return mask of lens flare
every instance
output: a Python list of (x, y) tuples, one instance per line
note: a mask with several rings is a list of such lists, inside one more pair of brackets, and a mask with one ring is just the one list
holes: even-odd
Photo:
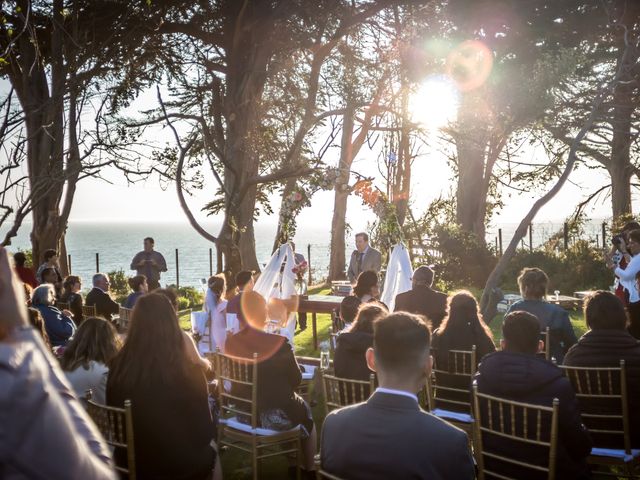
[(459, 102), (459, 94), (455, 83), (446, 77), (440, 76), (431, 76), (425, 81), (412, 96), (411, 103), (412, 117), (414, 121), (423, 125), (429, 128), (440, 128), (456, 120), (457, 113)]
[(470, 40), (464, 42), (454, 49), (449, 55), (446, 63), (448, 76), (455, 82), (461, 91), (466, 92), (480, 87), (487, 79), (491, 72), (493, 63), (493, 56), (491, 52), (481, 41)]

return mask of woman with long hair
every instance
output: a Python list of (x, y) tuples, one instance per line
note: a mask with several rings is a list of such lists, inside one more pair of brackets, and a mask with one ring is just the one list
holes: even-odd
[(91, 317), (82, 322), (73, 339), (68, 345), (63, 354), (61, 361), (62, 368), (79, 398), (85, 397), (87, 390), (92, 390), (92, 399), (97, 403), (104, 404), (109, 364), (118, 352), (121, 346), (121, 342), (114, 326), (103, 318)]
[(217, 349), (224, 353), (226, 337), (226, 311), (227, 301), (225, 300), (226, 290), (226, 284), (224, 275), (215, 275), (208, 278), (208, 287), (205, 298), (204, 311), (208, 313), (208, 321), (210, 332), (209, 347), (209, 351), (214, 351)]
[(476, 345), (476, 357), (478, 361), (485, 355), (496, 350), (491, 331), (482, 318), (477, 301), (470, 292), (462, 290), (449, 295), (447, 303), (447, 314), (440, 326), (433, 334), (432, 346), (435, 352), (435, 359), (438, 369), (446, 369), (448, 365), (448, 351), (453, 350), (471, 350), (472, 346)]
[(368, 270), (363, 272), (358, 276), (356, 284), (353, 289), (353, 294), (360, 299), (362, 303), (374, 301), (379, 301), (378, 299), (380, 294), (379, 285), (379, 278), (377, 272), (370, 270)]
[(59, 300), (64, 303), (69, 304), (69, 309), (72, 313), (74, 322), (79, 326), (84, 319), (82, 311), (83, 299), (80, 292), (82, 287), (80, 276), (70, 275), (65, 278), (63, 284), (63, 292)]
[[(214, 426), (209, 408), (207, 386), (203, 371), (189, 359), (175, 310), (165, 296), (154, 292), (140, 297), (133, 310), (128, 335), (123, 347), (113, 360), (107, 382), (107, 404), (122, 408), (126, 399), (132, 402), (134, 429), (136, 436), (136, 467), (141, 478), (171, 478), (208, 479), (215, 467), (214, 478), (219, 478), (220, 473), (214, 441)], [(126, 453), (116, 448), (116, 462), (126, 462)]]

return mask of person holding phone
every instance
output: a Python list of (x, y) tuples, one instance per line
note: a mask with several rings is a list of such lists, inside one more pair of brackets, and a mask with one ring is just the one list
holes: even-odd
[(137, 275), (145, 275), (148, 285), (148, 290), (152, 291), (160, 287), (160, 278), (161, 272), (167, 272), (167, 267), (166, 260), (162, 254), (154, 250), (154, 238), (148, 237), (143, 240), (143, 251), (138, 252), (134, 257), (131, 263), (130, 268), (137, 271)]

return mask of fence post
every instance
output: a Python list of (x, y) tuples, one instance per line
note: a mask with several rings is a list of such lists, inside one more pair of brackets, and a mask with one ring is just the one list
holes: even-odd
[(569, 237), (569, 228), (568, 223), (565, 222), (564, 225), (564, 236), (563, 234), (564, 240), (564, 249), (566, 250), (568, 249)]
[(99, 263), (99, 253), (97, 253), (95, 254), (96, 262), (96, 273), (98, 273), (100, 272)]
[(307, 246), (307, 260), (308, 266), (307, 264), (308, 272), (308, 285), (310, 286), (312, 283), (311, 261), (311, 246), (309, 243)]
[(496, 235), (495, 240), (495, 247), (497, 253), (499, 251), (499, 247), (498, 238)]
[(602, 225), (602, 248), (605, 248), (606, 246), (606, 222), (603, 222)]
[(179, 281), (179, 252), (177, 247), (175, 250), (176, 274), (176, 286), (178, 290), (180, 286)]
[(69, 275), (72, 275), (72, 270), (71, 255), (69, 254), (67, 255), (68, 267)]
[(530, 252), (534, 251), (533, 250), (533, 240), (532, 227), (532, 223), (530, 223), (529, 228), (529, 240)]
[(500, 256), (504, 255), (503, 254), (503, 242), (502, 233), (502, 229), (499, 229), (498, 231), (499, 249)]
[(213, 274), (213, 261), (212, 248), (209, 248), (209, 258), (210, 276), (214, 275)]

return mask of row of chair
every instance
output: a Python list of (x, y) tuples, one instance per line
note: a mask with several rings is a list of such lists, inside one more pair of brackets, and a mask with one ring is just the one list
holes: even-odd
[[(487, 462), (502, 462), (542, 473), (549, 479), (554, 479), (558, 430), (558, 403), (556, 399), (550, 407), (512, 401), (483, 394), (474, 389), (470, 398), (470, 421), (465, 427), (472, 437), (474, 453), (479, 469), (479, 478), (511, 478), (486, 467)], [(221, 418), (219, 430), (219, 444), (246, 452), (251, 456), (253, 478), (258, 479), (259, 460), (278, 455), (301, 456), (301, 432), (299, 427), (283, 432), (260, 428), (257, 407), (257, 359), (238, 359), (215, 353), (210, 356), (220, 383)], [(624, 470), (624, 474), (616, 473), (617, 477), (635, 478), (634, 473), (639, 466), (640, 452), (631, 448), (625, 364), (623, 360), (618, 368), (594, 368), (562, 367), (573, 385), (582, 407), (583, 420), (592, 433), (620, 439), (625, 448), (618, 450), (594, 448), (588, 462), (609, 467), (614, 465)], [(113, 446), (127, 447), (129, 463), (129, 478), (135, 478), (135, 457), (133, 445), (132, 407), (130, 401), (121, 409), (98, 405), (88, 399), (88, 410), (108, 442)], [(375, 388), (374, 374), (368, 381), (341, 379), (319, 369), (320, 381), (326, 414), (335, 409), (365, 400)], [(488, 435), (497, 435), (526, 446), (536, 445), (548, 451), (548, 462), (544, 465), (532, 465), (488, 449), (482, 439)], [(475, 370), (475, 348), (468, 352), (451, 352), (454, 359), (444, 373), (463, 372), (470, 378)], [(435, 414), (442, 413), (432, 406), (445, 399), (448, 391), (436, 384), (439, 370), (435, 369), (435, 384), (429, 384), (421, 394), (423, 406)], [(592, 411), (588, 405), (593, 399), (607, 401), (611, 409)], [(319, 478), (337, 479), (337, 477), (319, 470)], [(464, 423), (454, 418), (453, 423)]]

